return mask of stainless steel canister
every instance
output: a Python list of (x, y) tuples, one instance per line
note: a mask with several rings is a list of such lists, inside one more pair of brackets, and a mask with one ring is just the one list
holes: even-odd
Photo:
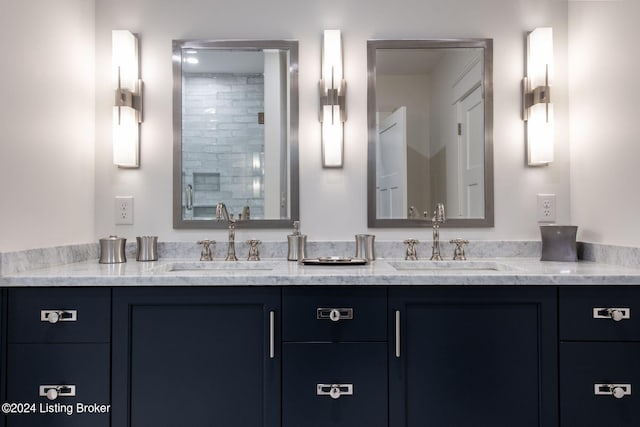
[(288, 255), (287, 259), (290, 261), (300, 261), (306, 258), (306, 246), (307, 236), (303, 234), (293, 234), (287, 236), (288, 242)]
[(125, 245), (126, 247), (126, 239), (112, 235), (107, 238), (103, 238), (99, 240), (100, 244), (100, 254), (99, 263), (106, 264), (126, 263)]
[(540, 227), (542, 244), (541, 261), (575, 262), (578, 260), (577, 255), (577, 246), (576, 239), (578, 226), (545, 225)]
[(137, 245), (137, 250), (136, 261), (156, 261), (158, 258), (157, 248), (157, 244), (158, 236), (142, 236), (136, 237)]
[(356, 243), (356, 253), (355, 258), (364, 259), (371, 261), (375, 260), (375, 235), (367, 234), (359, 234), (355, 235)]

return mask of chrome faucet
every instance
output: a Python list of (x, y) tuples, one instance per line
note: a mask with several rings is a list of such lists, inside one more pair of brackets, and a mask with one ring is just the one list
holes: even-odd
[(235, 235), (236, 221), (233, 217), (233, 214), (229, 214), (229, 213), (224, 203), (221, 202), (216, 205), (216, 217), (217, 221), (227, 221), (228, 225), (229, 235), (227, 257), (226, 255), (225, 261), (238, 261), (235, 252)]
[(211, 261), (213, 260), (213, 256), (211, 250), (211, 245), (215, 244), (216, 242), (212, 240), (201, 240), (203, 241), (198, 241), (197, 244), (199, 244), (203, 245), (202, 251), (201, 252), (200, 261)]
[[(445, 216), (445, 209), (443, 203), (437, 203), (436, 208), (433, 214), (431, 221), (432, 221), (433, 235), (432, 255), (430, 260), (437, 261), (442, 261), (440, 250), (439, 232), (440, 224), (444, 223), (446, 219)], [(423, 214), (427, 217), (427, 211)]]

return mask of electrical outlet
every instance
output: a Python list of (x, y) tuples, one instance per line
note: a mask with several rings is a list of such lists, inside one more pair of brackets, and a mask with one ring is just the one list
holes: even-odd
[(133, 224), (133, 196), (116, 196), (114, 206), (114, 219), (116, 225), (129, 225)]
[(537, 194), (537, 218), (538, 222), (547, 223), (552, 223), (556, 221), (556, 194)]

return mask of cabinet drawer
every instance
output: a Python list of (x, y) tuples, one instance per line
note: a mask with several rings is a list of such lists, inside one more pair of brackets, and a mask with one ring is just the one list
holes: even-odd
[(30, 289), (10, 289), (8, 296), (8, 341), (12, 343), (92, 342), (110, 342), (110, 290), (102, 288), (32, 288)]
[(283, 340), (290, 342), (317, 342), (372, 341), (385, 341), (387, 336), (386, 326), (386, 289), (305, 288), (284, 288), (283, 293)]
[(365, 426), (370, 427), (388, 427), (388, 396), (386, 343), (373, 343), (287, 343), (283, 345), (283, 427), (324, 427), (328, 426), (339, 427)]
[[(607, 426), (628, 427), (640, 425), (640, 343), (611, 343), (605, 342), (583, 343), (565, 342), (560, 344), (560, 383), (561, 427)], [(617, 386), (618, 398), (611, 394)], [(626, 391), (632, 392), (629, 396)]]
[(640, 341), (640, 289), (628, 287), (606, 287), (572, 288), (560, 288), (560, 305), (559, 309), (560, 333), (560, 339), (564, 341)]
[[(51, 426), (80, 427), (85, 426), (108, 427), (110, 419), (110, 403), (109, 344), (9, 344), (8, 349), (7, 372), (7, 402), (35, 404), (35, 413), (23, 414), (8, 414), (7, 418), (7, 427), (28, 426)], [(50, 392), (50, 397), (42, 396), (47, 390), (59, 386), (59, 395)]]

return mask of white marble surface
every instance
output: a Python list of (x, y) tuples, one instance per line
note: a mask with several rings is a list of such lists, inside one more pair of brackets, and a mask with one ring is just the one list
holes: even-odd
[(0, 253), (0, 276), (8, 275), (22, 272), (79, 262), (98, 258), (99, 254), (99, 247), (97, 243), (83, 244), (53, 247), (49, 248), (40, 248), (21, 251)]
[[(239, 261), (234, 263), (227, 263), (223, 261), (203, 262), (180, 259), (165, 259), (153, 262), (141, 262), (131, 261), (121, 264), (100, 264), (95, 260), (76, 263), (8, 275), (0, 277), (0, 286), (10, 287), (15, 286), (214, 286), (325, 285), (574, 285), (640, 285), (640, 270), (590, 262), (567, 263), (541, 262), (534, 258), (498, 258), (471, 260), (476, 265), (471, 269), (464, 269), (462, 260), (459, 267), (449, 265), (444, 268), (424, 269), (395, 269), (394, 263), (404, 264), (405, 260), (388, 260), (378, 259), (365, 266), (308, 266), (282, 260), (264, 259), (258, 262)], [(174, 268), (184, 268), (185, 264), (189, 270), (170, 271)], [(424, 262), (418, 261), (416, 266), (423, 266)]]
[[(158, 249), (160, 260), (153, 262), (135, 262), (135, 242), (127, 245), (128, 263), (107, 265), (98, 263), (98, 244), (89, 244), (0, 254), (0, 286), (181, 286), (212, 286), (237, 285), (250, 286), (287, 285), (511, 285), (640, 285), (640, 249), (581, 243), (580, 252), (588, 261), (573, 263), (539, 262), (540, 242), (510, 242), (472, 241), (466, 251), (470, 262), (457, 264), (447, 260), (436, 267), (424, 263), (431, 253), (430, 240), (418, 245), (419, 261), (414, 264), (403, 261), (406, 246), (401, 242), (376, 242), (376, 261), (364, 266), (306, 266), (286, 261), (287, 245), (283, 242), (264, 242), (260, 249), (263, 261), (227, 263), (222, 261), (227, 251), (227, 242), (219, 242), (214, 248), (215, 261), (199, 263), (200, 245), (188, 242), (160, 242)], [(355, 242), (308, 242), (307, 257), (332, 256), (354, 256)], [(248, 248), (246, 242), (237, 242), (236, 251), (239, 259), (246, 259)], [(443, 257), (450, 260), (449, 245), (447, 241), (442, 248)]]

